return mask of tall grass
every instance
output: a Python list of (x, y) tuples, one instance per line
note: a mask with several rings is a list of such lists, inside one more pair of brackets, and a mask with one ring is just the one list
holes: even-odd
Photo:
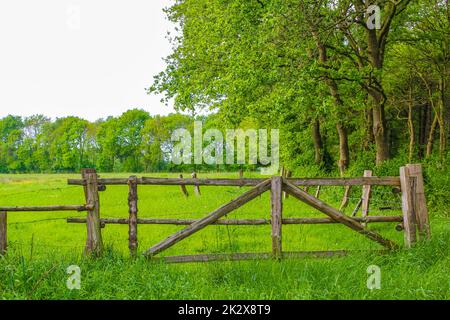
[[(255, 261), (170, 264), (150, 262), (141, 257), (134, 260), (129, 258), (127, 246), (127, 227), (122, 225), (108, 225), (102, 231), (107, 248), (104, 256), (96, 260), (85, 258), (82, 253), (86, 235), (85, 225), (79, 224), (67, 224), (64, 219), (69, 216), (84, 216), (83, 213), (56, 212), (52, 213), (8, 213), (9, 253), (0, 259), (0, 297), (4, 299), (449, 299), (450, 251), (450, 220), (444, 215), (432, 215), (431, 224), (433, 235), (432, 240), (418, 245), (414, 248), (381, 255), (373, 252), (356, 252), (346, 257), (319, 259), (288, 259), (281, 261)], [(139, 217), (168, 217), (199, 218), (243, 192), (246, 188), (230, 187), (202, 187), (202, 197), (196, 197), (189, 187), (190, 197), (185, 198), (178, 187), (139, 186)], [(0, 175), (0, 205), (80, 204), (84, 202), (82, 187), (67, 186), (66, 179), (77, 175)], [(210, 226), (163, 253), (168, 255), (219, 252), (270, 252), (271, 243), (269, 226)], [(341, 225), (283, 226), (283, 249), (287, 251), (300, 250), (354, 249), (379, 249), (378, 245)], [(101, 213), (103, 217), (127, 217), (127, 186), (109, 186), (101, 195)], [(139, 251), (143, 251), (182, 227), (138, 225)], [(270, 210), (269, 197), (267, 193), (227, 216), (231, 218), (268, 218)], [(284, 216), (289, 217), (324, 216), (291, 197), (284, 201)], [(66, 288), (67, 267), (74, 264), (81, 267), (81, 290), (70, 290)], [(372, 214), (401, 214), (398, 210), (377, 212), (378, 202), (399, 200), (394, 196), (375, 188)], [(381, 288), (370, 290), (366, 284), (368, 277), (367, 269), (371, 264), (381, 267)], [(393, 224), (374, 224), (369, 227), (400, 243), (404, 240), (402, 233), (396, 232)], [(342, 194), (342, 187), (322, 188), (321, 198), (337, 206)], [(229, 173), (202, 174), (202, 177), (231, 177)], [(348, 211), (352, 209), (361, 190), (355, 189)], [(115, 174), (123, 177), (129, 174)]]

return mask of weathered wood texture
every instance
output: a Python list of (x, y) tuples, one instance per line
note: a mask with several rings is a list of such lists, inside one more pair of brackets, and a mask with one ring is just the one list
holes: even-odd
[(0, 211), (21, 212), (31, 212), (54, 211), (86, 211), (91, 209), (94, 207), (87, 205), (57, 205), (53, 206), (20, 206), (4, 207), (0, 207)]
[(271, 178), (271, 218), (272, 230), (271, 234), (272, 238), (272, 253), (275, 258), (281, 258), (282, 248), (282, 177), (277, 176)]
[(1, 211), (0, 212), (0, 255), (5, 255), (7, 251), (7, 212)]
[[(361, 208), (362, 212), (362, 217), (367, 217), (369, 213), (370, 200), (371, 194), (371, 185), (364, 185), (362, 188), (362, 204)], [(364, 173), (364, 177), (371, 177), (372, 175), (372, 170), (365, 170)]]
[[(292, 176), (292, 171), (288, 170), (286, 173), (286, 178), (291, 178)], [(285, 192), (283, 192), (283, 198), (285, 199), (289, 198), (289, 194)]]
[(138, 245), (137, 230), (137, 225), (138, 203), (137, 180), (137, 176), (131, 176), (129, 179), (128, 208), (129, 206), (129, 217), (128, 221), (129, 225), (129, 248), (131, 256), (136, 256), (137, 252)]
[[(184, 184), (180, 184), (180, 186), (181, 190), (185, 197), (189, 197), (187, 196), (189, 195), (185, 185)], [(179, 176), (180, 179), (183, 179), (183, 175), (181, 173)]]
[[(157, 262), (172, 263), (200, 262), (221, 261), (234, 261), (245, 260), (268, 259), (274, 258), (272, 253), (221, 253), (219, 254), (207, 254), (185, 255), (175, 256), (155, 257), (151, 260)], [(343, 250), (336, 250), (334, 251), (310, 251), (288, 252), (283, 252), (280, 258), (303, 258), (310, 257), (321, 258), (337, 256), (344, 256), (350, 253), (349, 251)]]
[(409, 172), (409, 176), (415, 178), (415, 185), (414, 206), (414, 210), (418, 229), (418, 233), (419, 239), (429, 239), (431, 235), (429, 222), (429, 218), (425, 195), (423, 175), (422, 170), (422, 166), (419, 164), (409, 164), (405, 166)]
[(405, 247), (411, 247), (416, 241), (416, 237), (417, 227), (414, 209), (415, 183), (415, 179), (411, 178), (407, 167), (400, 167), (400, 176), (402, 195), (402, 207), (403, 217), (404, 237)]
[(293, 196), (309, 205), (318, 210), (324, 213), (333, 219), (358, 232), (372, 240), (390, 249), (393, 249), (397, 247), (395, 243), (390, 240), (386, 239), (382, 236), (376, 232), (367, 229), (360, 223), (348, 217), (338, 210), (330, 206), (324, 202), (318, 199), (296, 187), (296, 186), (285, 180), (283, 184), (284, 189), (288, 192)]
[(265, 180), (250, 190), (249, 190), (233, 200), (217, 209), (205, 217), (195, 222), (183, 229), (170, 236), (164, 240), (150, 248), (143, 254), (150, 257), (172, 246), (183, 239), (195, 233), (216, 221), (228, 213), (250, 201), (270, 188), (270, 180)]
[[(194, 185), (194, 191), (196, 195), (200, 196), (201, 194), (199, 185)], [(197, 174), (194, 170), (194, 172), (192, 172), (191, 176), (193, 179), (197, 179)]]
[[(189, 225), (200, 220), (198, 219), (178, 219), (156, 218), (137, 218), (137, 224), (152, 224), (159, 225), (157, 224), (168, 225)], [(271, 219), (220, 219), (210, 225), (267, 225), (271, 224)], [(282, 224), (332, 224), (341, 223), (328, 217), (320, 218), (313, 218), (308, 217), (304, 218), (282, 218)], [(403, 216), (369, 216), (365, 218), (359, 217), (350, 218), (358, 222), (375, 223), (403, 222)], [(125, 218), (103, 218), (105, 219), (100, 219), (103, 224), (129, 224), (129, 219)], [(67, 218), (67, 223), (86, 223), (86, 218)]]
[[(292, 178), (286, 179), (292, 184), (298, 186), (315, 186), (319, 185), (326, 186), (368, 185), (378, 185), (399, 186), (400, 182), (399, 177), (356, 177), (354, 178)], [(198, 179), (166, 178), (155, 178), (143, 177), (138, 179), (138, 184), (147, 185), (177, 185), (222, 186), (255, 186), (264, 181), (264, 178), (227, 179)], [(104, 178), (97, 181), (103, 185), (127, 185), (129, 179), (125, 178)], [(84, 185), (85, 181), (82, 179), (68, 179), (68, 185)]]
[(347, 207), (349, 202), (349, 199), (351, 190), (351, 186), (345, 186), (344, 189), (344, 193), (339, 209), (341, 211)]
[(100, 256), (103, 251), (103, 244), (101, 231), (100, 212), (100, 207), (98, 189), (98, 177), (95, 169), (82, 169), (82, 176), (86, 183), (84, 187), (85, 196), (86, 202), (91, 208), (87, 211), (87, 237), (85, 251), (86, 254), (96, 256)]
[(352, 212), (351, 216), (354, 217), (355, 217), (357, 213), (361, 207), (363, 200), (364, 199), (360, 198), (357, 203), (353, 211)]
[(318, 198), (320, 197), (321, 186), (319, 184), (316, 188), (315, 197)]

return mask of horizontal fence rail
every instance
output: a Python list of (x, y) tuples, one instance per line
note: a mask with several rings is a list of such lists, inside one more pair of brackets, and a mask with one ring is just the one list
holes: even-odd
[[(189, 225), (200, 220), (198, 219), (175, 219), (153, 218), (137, 218), (137, 224), (173, 225)], [(267, 225), (271, 224), (271, 219), (224, 219), (222, 220), (218, 220), (210, 225)], [(282, 218), (282, 224), (332, 224), (341, 223), (330, 218)], [(373, 223), (403, 222), (403, 216), (369, 216), (367, 217), (352, 217), (351, 219), (358, 222)], [(129, 219), (125, 218), (101, 218), (100, 221), (104, 224), (129, 224)], [(86, 223), (86, 218), (67, 218), (67, 223)]]
[[(229, 179), (217, 179), (167, 178), (154, 178), (142, 177), (136, 179), (136, 183), (140, 185), (176, 185), (213, 186), (255, 186), (267, 179), (261, 178)], [(286, 178), (287, 181), (296, 186), (315, 186), (319, 185), (324, 186), (379, 185), (390, 186), (400, 186), (400, 181), (399, 177), (357, 177), (353, 178)], [(97, 182), (100, 185), (128, 185), (129, 178), (99, 178)], [(68, 179), (68, 185), (86, 185), (86, 181), (83, 179)]]
[(89, 210), (93, 207), (89, 205), (56, 205), (54, 206), (16, 206), (0, 207), (0, 211), (11, 212), (32, 212), (65, 211), (85, 211)]

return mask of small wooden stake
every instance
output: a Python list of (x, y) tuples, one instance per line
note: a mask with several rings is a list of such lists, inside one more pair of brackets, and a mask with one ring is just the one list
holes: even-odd
[(403, 218), (404, 236), (405, 246), (409, 248), (416, 242), (416, 225), (414, 209), (414, 202), (415, 186), (414, 179), (410, 179), (409, 171), (407, 167), (400, 167), (400, 178), (402, 194), (402, 206)]
[(271, 177), (271, 213), (272, 235), (272, 251), (274, 258), (280, 259), (282, 255), (282, 177)]
[[(194, 191), (196, 195), (201, 195), (200, 188), (198, 185), (194, 185)], [(192, 172), (191, 176), (193, 179), (197, 179), (197, 174), (194, 170), (194, 172)]]
[(321, 187), (319, 184), (316, 189), (315, 196), (317, 198), (321, 197), (320, 196)]
[(0, 211), (0, 255), (5, 255), (7, 251), (7, 212), (2, 211), (1, 213)]
[(137, 177), (132, 175), (129, 179), (129, 192), (128, 196), (129, 216), (129, 246), (130, 254), (132, 257), (136, 256), (138, 244), (137, 233), (137, 217), (138, 209), (137, 204), (138, 200), (137, 187)]
[(342, 201), (340, 205), (339, 210), (341, 211), (346, 208), (349, 202), (349, 198), (351, 189), (351, 186), (349, 185), (344, 187), (344, 193)]
[[(181, 190), (184, 195), (184, 196), (188, 197), (188, 192), (185, 185), (180, 185)], [(183, 175), (181, 173), (179, 176), (180, 179), (183, 179)]]
[[(362, 197), (362, 217), (367, 217), (369, 212), (370, 199), (371, 195), (371, 186), (369, 185), (365, 185), (363, 186)], [(371, 177), (372, 175), (372, 171), (370, 170), (365, 170), (364, 173), (364, 177)]]
[(86, 202), (89, 207), (87, 214), (87, 238), (85, 252), (87, 254), (92, 254), (95, 256), (100, 256), (103, 251), (103, 244), (101, 232), (100, 211), (99, 200), (98, 187), (98, 183), (97, 181), (98, 177), (95, 169), (82, 169), (82, 176), (86, 181), (86, 185), (84, 186), (85, 196)]
[(414, 208), (415, 216), (418, 229), (418, 234), (420, 239), (429, 239), (431, 234), (430, 233), (430, 229), (428, 212), (427, 208), (424, 188), (424, 184), (422, 170), (422, 166), (419, 164), (407, 164), (406, 167), (408, 170), (410, 177), (415, 177), (415, 183)]

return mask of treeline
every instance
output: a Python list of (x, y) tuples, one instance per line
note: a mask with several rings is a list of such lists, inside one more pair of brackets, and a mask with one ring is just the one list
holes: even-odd
[[(450, 55), (450, 13), (448, 0), (436, 0), (362, 1), (358, 0), (179, 0), (167, 10), (168, 18), (179, 26), (179, 35), (172, 37), (173, 53), (167, 57), (168, 67), (157, 76), (149, 91), (163, 93), (170, 101), (174, 100), (176, 109), (194, 111), (205, 109), (215, 110), (225, 124), (233, 126), (251, 119), (261, 127), (280, 128), (282, 133), (282, 162), (292, 168), (314, 163), (321, 169), (339, 171), (344, 174), (353, 161), (361, 161), (370, 167), (396, 157), (412, 162), (436, 156), (440, 163), (445, 163), (448, 148), (450, 119), (449, 85)], [(380, 8), (380, 19), (376, 21), (375, 8)]]
[(124, 171), (131, 172), (163, 170), (171, 169), (167, 159), (170, 152), (170, 133), (177, 128), (192, 126), (192, 119), (188, 116), (173, 114), (166, 116), (150, 116), (148, 112), (134, 108), (124, 113), (119, 117), (110, 117), (93, 122), (76, 117), (69, 117), (59, 118), (53, 121), (42, 115), (35, 115), (24, 118), (10, 115), (0, 119), (0, 172), (4, 173), (35, 172), (75, 172), (84, 167), (95, 167), (104, 172)]

